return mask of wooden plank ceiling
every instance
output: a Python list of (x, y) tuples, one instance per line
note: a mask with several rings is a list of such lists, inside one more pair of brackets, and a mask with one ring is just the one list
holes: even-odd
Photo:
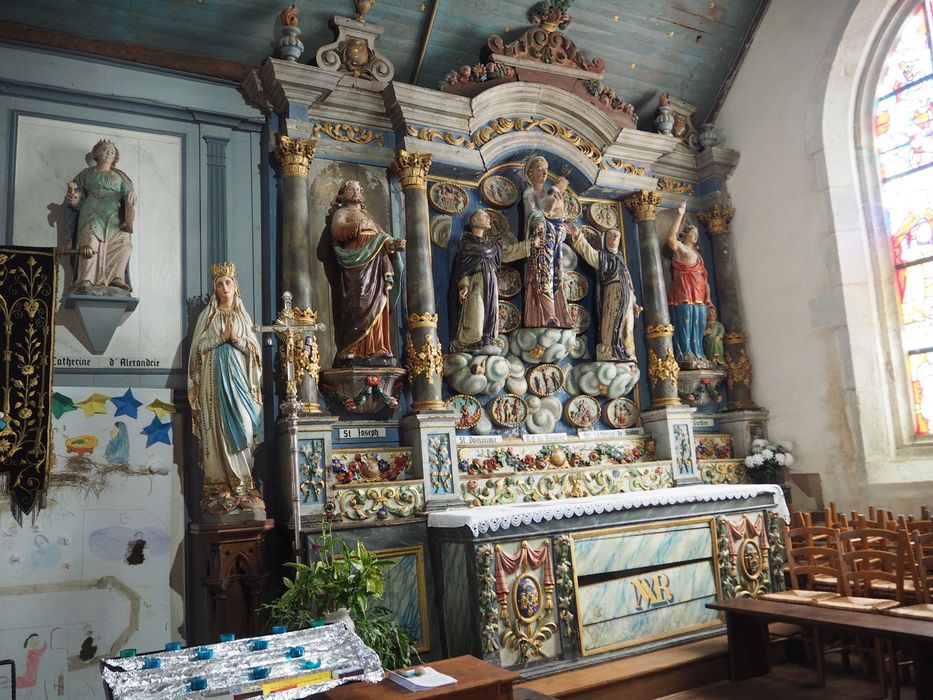
[[(606, 62), (605, 83), (638, 109), (642, 128), (650, 128), (660, 92), (667, 91), (697, 107), (694, 122), (698, 125), (714, 113), (735, 66), (769, 0), (577, 0), (570, 8), (572, 23), (564, 32), (589, 57), (601, 56)], [(32, 2), (0, 1), (0, 20), (102, 41), (140, 46), (159, 51), (199, 55), (256, 66), (275, 51), (280, 13), (290, 0), (36, 0)], [(508, 41), (519, 37), (531, 25), (526, 15), (534, 3), (527, 0), (378, 0), (365, 19), (386, 28), (376, 47), (396, 66), (396, 80), (411, 83), (421, 42), (436, 4), (425, 55), (415, 83), (435, 89), (448, 71), (465, 63), (475, 64), (488, 36), (498, 34)], [(317, 48), (333, 41), (335, 35), (327, 23), (332, 15), (356, 16), (352, 0), (297, 0), (305, 52), (300, 60), (311, 63)], [(41, 33), (31, 33), (29, 41), (41, 40)]]

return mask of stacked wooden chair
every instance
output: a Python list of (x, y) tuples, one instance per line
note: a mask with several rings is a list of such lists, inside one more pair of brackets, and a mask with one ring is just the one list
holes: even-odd
[[(868, 613), (892, 615), (933, 621), (933, 523), (928, 509), (924, 508), (919, 519), (896, 517), (889, 511), (881, 508), (870, 508), (867, 515), (854, 512), (848, 517), (831, 504), (822, 514), (793, 513), (791, 527), (785, 531), (786, 569), (789, 585), (787, 590), (763, 595), (765, 599)], [(900, 654), (891, 646), (874, 637), (867, 650), (861, 639), (828, 646), (818, 630), (805, 631), (803, 639), (816, 663), (819, 686), (825, 683), (824, 655), (829, 651), (841, 651), (846, 669), (850, 652), (857, 648), (863, 666), (867, 671), (870, 648), (882, 693), (887, 696), (889, 681), (893, 699), (900, 697)]]

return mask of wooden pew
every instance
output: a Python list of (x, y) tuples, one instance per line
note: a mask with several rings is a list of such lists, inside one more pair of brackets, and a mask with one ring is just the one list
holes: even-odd
[(914, 659), (917, 698), (933, 698), (933, 625), (926, 621), (892, 617), (876, 613), (859, 612), (764, 600), (741, 598), (708, 603), (706, 607), (724, 612), (727, 629), (730, 675), (733, 682), (768, 673), (770, 669), (768, 657), (768, 623), (783, 622), (830, 630), (891, 640)]

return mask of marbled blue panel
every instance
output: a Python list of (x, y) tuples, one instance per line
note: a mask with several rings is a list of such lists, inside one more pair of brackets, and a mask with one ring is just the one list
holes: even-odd
[(427, 594), (421, 590), (422, 582), (418, 575), (417, 556), (411, 553), (389, 558), (389, 560), (396, 562), (394, 566), (386, 570), (384, 577), (384, 587), (383, 604), (395, 613), (397, 619), (409, 632), (419, 646), (428, 643), (427, 626), (421, 616), (420, 596)]
[[(687, 601), (716, 595), (716, 588), (711, 561), (701, 561), (581, 587), (578, 594), (578, 606), (581, 623), (585, 625), (644, 613), (649, 610), (660, 607), (675, 607)], [(657, 596), (653, 600), (651, 595), (652, 591)], [(651, 590), (645, 589), (646, 584)]]
[(719, 619), (715, 611), (706, 608), (706, 603), (716, 601), (715, 594), (674, 606), (666, 606), (635, 615), (585, 626), (583, 630), (583, 646), (586, 651), (607, 647), (612, 647), (650, 637), (658, 637), (671, 636), (685, 630), (718, 623)]
[(695, 525), (623, 532), (604, 536), (574, 540), (575, 573), (578, 577), (590, 574), (668, 564), (711, 557), (713, 545), (709, 523), (699, 523)]
[(444, 617), (447, 621), (446, 630), (448, 653), (452, 656), (474, 653), (470, 641), (480, 622), (470, 619), (471, 603), (471, 588), (468, 578), (469, 568), (466, 560), (467, 546), (459, 543), (450, 543), (443, 548), (443, 563)]

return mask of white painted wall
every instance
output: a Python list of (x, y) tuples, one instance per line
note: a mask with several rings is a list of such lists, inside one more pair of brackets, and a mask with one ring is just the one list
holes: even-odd
[(716, 123), (728, 147), (741, 151), (741, 162), (728, 184), (736, 211), (732, 227), (754, 374), (754, 398), (771, 411), (770, 436), (795, 441), (796, 471), (820, 473), (825, 501), (834, 500), (845, 509), (864, 509), (869, 503), (914, 513), (933, 496), (929, 463), (919, 464), (897, 446), (893, 404), (886, 399), (891, 365), (882, 328), (884, 297), (877, 292), (885, 281), (871, 265), (870, 228), (862, 214), (865, 200), (858, 185), (857, 79), (869, 61), (883, 21), (901, 3), (896, 0), (835, 0), (815, 3), (809, 0), (782, 0), (770, 4)]

